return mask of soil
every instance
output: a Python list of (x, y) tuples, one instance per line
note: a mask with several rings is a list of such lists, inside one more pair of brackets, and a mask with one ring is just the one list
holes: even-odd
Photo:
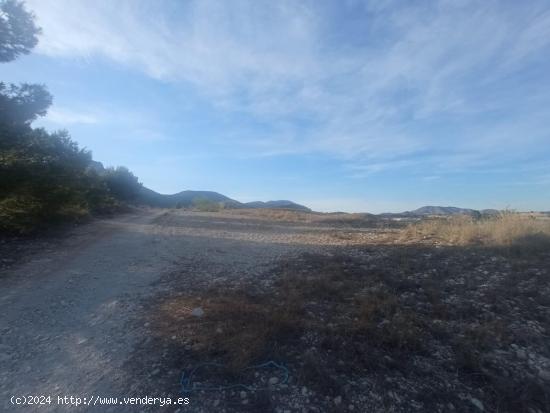
[[(3, 309), (0, 318), (0, 410), (12, 412), (11, 395), (38, 395), (91, 397), (189, 397), (191, 404), (179, 407), (137, 406), (79, 406), (78, 411), (300, 412), (345, 411), (394, 412), (423, 411), (547, 411), (550, 374), (549, 254), (532, 259), (504, 257), (496, 251), (455, 249), (424, 245), (416, 247), (395, 245), (397, 227), (378, 224), (351, 227), (340, 223), (290, 222), (254, 218), (228, 213), (202, 213), (180, 210), (144, 209), (110, 219), (92, 221), (51, 238), (32, 241), (13, 240), (15, 254), (3, 256), (0, 300)], [(289, 371), (288, 382), (280, 378), (277, 371), (259, 371), (247, 380), (267, 384), (267, 389), (246, 391), (240, 388), (182, 393), (180, 377), (201, 363), (218, 360), (207, 353), (200, 355), (184, 337), (185, 331), (172, 336), (163, 335), (158, 324), (158, 307), (168, 300), (189, 294), (200, 299), (210, 292), (251, 290), (254, 294), (270, 294), (282, 273), (312, 275), (334, 265), (354, 277), (369, 277), (364, 286), (393, 293), (405, 308), (414, 308), (420, 324), (430, 322), (430, 334), (422, 337), (422, 350), (371, 344), (378, 361), (349, 370), (346, 363), (357, 363), (353, 357), (334, 357), (335, 347), (317, 351), (319, 338), (305, 330), (299, 336), (300, 344), (283, 340), (276, 354), (277, 362)], [(454, 354), (464, 342), (451, 337), (499, 318), (508, 328), (497, 344), (478, 338), (467, 345), (479, 346), (477, 367), (458, 363)], [(499, 397), (505, 386), (490, 380), (497, 374), (510, 378), (507, 385), (522, 381), (529, 384), (523, 393), (512, 393), (521, 401), (509, 410)], [(55, 404), (23, 407), (20, 411), (54, 412), (72, 409)], [(309, 367), (322, 369), (314, 375), (303, 374), (309, 353), (318, 358)], [(202, 378), (206, 384), (223, 376), (226, 384), (232, 379), (214, 370)], [(9, 251), (10, 240), (3, 240), (4, 251)]]

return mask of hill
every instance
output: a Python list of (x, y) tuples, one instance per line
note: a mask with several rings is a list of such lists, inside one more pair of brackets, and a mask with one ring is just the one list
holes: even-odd
[(194, 205), (195, 203), (203, 201), (221, 204), (226, 207), (241, 207), (241, 203), (226, 196), (213, 191), (199, 191), (187, 190), (174, 194), (167, 195), (158, 193), (150, 189), (143, 187), (139, 200), (144, 203), (149, 205), (161, 207), (189, 207)]
[(284, 209), (290, 209), (310, 212), (312, 210), (309, 208), (304, 206), (288, 200), (278, 200), (274, 201), (269, 201), (265, 202), (261, 201), (257, 201), (245, 203), (243, 205), (248, 208), (261, 208)]
[(226, 208), (260, 208), (289, 209), (305, 211), (310, 211), (310, 209), (304, 206), (288, 200), (281, 200), (264, 202), (259, 201), (244, 203), (239, 202), (224, 195), (213, 191), (199, 191), (187, 190), (174, 194), (167, 195), (158, 193), (148, 188), (143, 187), (138, 200), (147, 205), (166, 208), (183, 207), (191, 207), (200, 203), (211, 203), (220, 205)]
[(429, 215), (475, 215), (479, 214), (479, 211), (472, 209), (455, 207), (449, 206), (445, 207), (441, 206), (425, 206), (409, 212), (412, 215), (422, 216)]
[(400, 213), (383, 213), (378, 215), (381, 217), (393, 218), (400, 217), (408, 217), (413, 218), (417, 217), (434, 216), (468, 215), (472, 216), (491, 215), (498, 214), (500, 211), (493, 209), (485, 209), (480, 211), (475, 209), (463, 208), (448, 206), (424, 206), (412, 211), (407, 211)]

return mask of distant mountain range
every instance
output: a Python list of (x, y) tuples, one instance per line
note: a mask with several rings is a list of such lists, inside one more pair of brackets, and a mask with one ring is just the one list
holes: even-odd
[[(187, 190), (174, 194), (167, 195), (158, 193), (143, 186), (139, 201), (148, 205), (167, 208), (181, 207), (185, 208), (195, 206), (203, 202), (221, 205), (226, 208), (256, 208), (289, 209), (307, 212), (311, 212), (311, 208), (301, 205), (289, 200), (278, 200), (265, 202), (261, 201), (256, 201), (243, 203), (216, 192), (210, 191), (199, 191)], [(384, 213), (378, 214), (379, 217), (386, 218), (408, 218), (432, 216), (441, 216), (462, 215), (477, 216), (498, 214), (499, 210), (491, 209), (477, 210), (473, 209), (448, 206), (424, 206), (414, 210), (397, 213)]]
[[(200, 191), (186, 190), (175, 194), (167, 195), (161, 194), (143, 186), (141, 195), (139, 200), (143, 203), (152, 206), (168, 208), (181, 207), (185, 208), (195, 206), (203, 202), (221, 205), (226, 208), (257, 208), (288, 209), (308, 212), (312, 209), (288, 200), (278, 200), (265, 202), (261, 201), (248, 202), (243, 203), (216, 192), (210, 191)], [(431, 216), (467, 215), (471, 216), (492, 215), (500, 213), (495, 209), (490, 209), (478, 210), (466, 208), (461, 208), (449, 206), (424, 206), (412, 211), (407, 211), (399, 213), (386, 213), (378, 214), (379, 217), (386, 218), (409, 218)]]
[(260, 201), (248, 202), (242, 205), (248, 208), (269, 208), (290, 209), (306, 211), (311, 211), (310, 209), (302, 205), (293, 202), (288, 200), (278, 200), (265, 202)]
[(500, 211), (493, 209), (478, 210), (466, 208), (461, 208), (449, 206), (445, 207), (441, 206), (424, 206), (412, 211), (407, 211), (400, 213), (387, 213), (379, 214), (379, 216), (386, 217), (412, 217), (435, 216), (465, 215), (475, 216), (486, 215), (491, 215), (498, 214)]
[[(167, 195), (158, 193), (146, 187), (142, 187), (138, 201), (147, 205), (166, 208), (183, 207), (190, 207), (195, 206), (201, 203), (209, 203), (221, 205), (226, 208), (258, 208), (287, 209), (311, 212), (311, 209), (307, 207), (288, 200), (260, 201), (256, 201), (243, 203), (216, 192), (210, 191), (199, 191), (187, 190), (174, 194)], [(463, 215), (477, 216), (498, 214), (500, 210), (490, 209), (478, 210), (466, 208), (461, 208), (449, 206), (424, 206), (412, 211), (407, 211), (399, 213), (383, 213), (376, 215), (383, 218), (438, 216)], [(99, 173), (106, 170), (101, 162), (91, 161), (89, 168)], [(550, 212), (544, 213), (550, 215)]]
[(263, 208), (286, 209), (305, 211), (312, 211), (304, 206), (288, 200), (280, 200), (264, 202), (258, 201), (242, 203), (219, 193), (211, 191), (196, 191), (190, 190), (182, 191), (176, 194), (166, 195), (158, 193), (143, 186), (139, 200), (148, 205), (167, 208), (180, 207), (190, 207), (201, 203), (202, 202), (220, 204), (227, 208)]

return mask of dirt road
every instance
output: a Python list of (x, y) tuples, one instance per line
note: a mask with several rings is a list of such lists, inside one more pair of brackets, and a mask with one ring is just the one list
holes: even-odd
[[(294, 254), (304, 248), (315, 248), (324, 241), (315, 242), (316, 228), (268, 224), (260, 221), (231, 219), (184, 212), (165, 212), (158, 210), (146, 210), (109, 220), (99, 220), (75, 229), (68, 236), (2, 274), (0, 300), (2, 311), (0, 315), (0, 389), (2, 412), (15, 409), (10, 400), (11, 396), (50, 395), (55, 398), (50, 405), (20, 407), (18, 411), (64, 411), (57, 403), (57, 396), (93, 397), (98, 396), (143, 396), (132, 392), (141, 378), (129, 375), (128, 360), (137, 343), (144, 338), (136, 325), (144, 311), (145, 299), (163, 289), (162, 277), (177, 267), (193, 271), (195, 281), (201, 274), (217, 283), (229, 277), (257, 276), (284, 255)], [(103, 407), (90, 411), (110, 411)], [(81, 405), (79, 411), (89, 410)]]

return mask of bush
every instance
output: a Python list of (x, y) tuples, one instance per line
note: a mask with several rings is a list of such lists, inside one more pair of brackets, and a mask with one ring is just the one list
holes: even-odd
[[(135, 198), (141, 187), (136, 178), (128, 169), (121, 167), (110, 169), (103, 173), (96, 173), (91, 166), (92, 160), (90, 152), (79, 148), (66, 131), (50, 133), (43, 129), (32, 129), (30, 124), (40, 116), (44, 116), (52, 101), (52, 96), (43, 85), (25, 83), (17, 85), (0, 82), (0, 231), (21, 233), (31, 231), (51, 223), (78, 220), (92, 212), (112, 212)], [(35, 26), (33, 13), (27, 12), (20, 1), (0, 1), (0, 62), (7, 62), (29, 52), (36, 44), (40, 29)]]
[(118, 210), (135, 197), (140, 186), (135, 176), (125, 168), (110, 169), (103, 173), (98, 173), (89, 168), (92, 161), (91, 154), (87, 151), (79, 148), (65, 131), (49, 133), (42, 129), (32, 129), (28, 127), (20, 128), (3, 128), (0, 142), (0, 232), (24, 233), (60, 222), (74, 222), (92, 213), (108, 213)]
[(194, 199), (192, 204), (193, 204), (194, 209), (195, 209), (202, 212), (217, 212), (221, 211), (224, 207), (223, 204), (205, 199), (201, 198), (197, 199)]
[(408, 240), (421, 239), (433, 239), (447, 244), (464, 246), (474, 244), (492, 247), (502, 247), (520, 253), (540, 251), (550, 249), (550, 221), (546, 218), (509, 211), (505, 211), (495, 216), (478, 218), (467, 216), (454, 216), (446, 218), (437, 218), (426, 220), (410, 225), (405, 232), (405, 236)]
[(132, 201), (136, 199), (140, 193), (141, 187), (137, 177), (125, 167), (120, 166), (116, 168), (108, 168), (104, 174), (104, 180), (112, 196), (118, 199), (126, 201)]

